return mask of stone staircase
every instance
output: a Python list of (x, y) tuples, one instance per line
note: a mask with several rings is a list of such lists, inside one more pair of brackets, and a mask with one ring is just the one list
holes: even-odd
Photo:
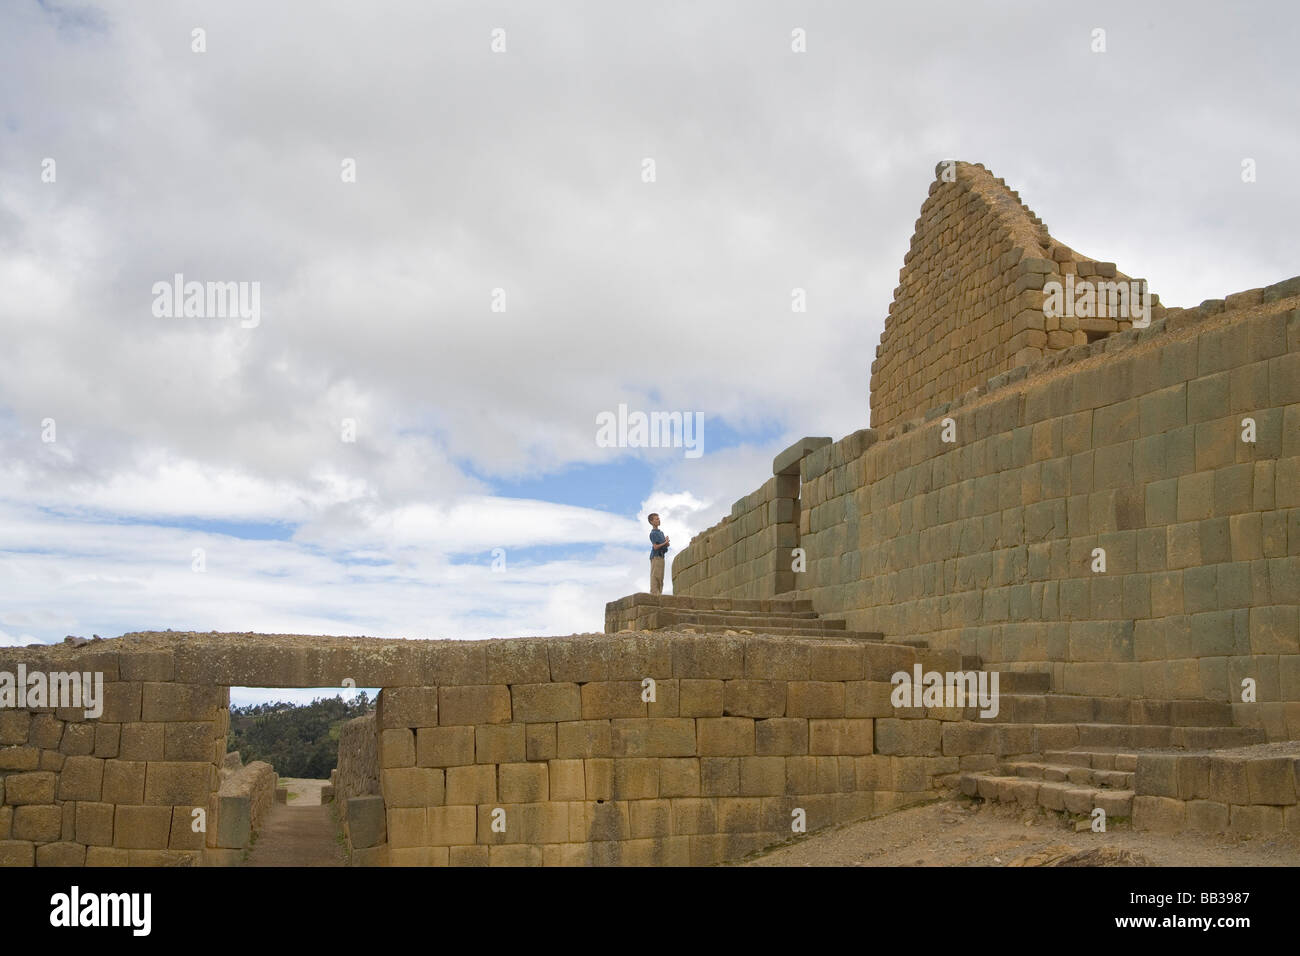
[[(885, 641), (882, 633), (848, 630), (845, 620), (822, 618), (812, 609), (812, 600), (787, 598), (755, 599), (723, 598), (693, 598), (670, 595), (633, 595), (622, 600), (645, 599), (628, 605), (616, 601), (607, 606), (607, 629), (670, 630), (691, 633), (720, 633), (757, 634), (877, 642)], [(891, 639), (888, 643), (924, 648), (928, 646), (927, 641)]]
[(1136, 753), (1099, 750), (1046, 751), (1041, 757), (1017, 759), (1000, 763), (995, 772), (963, 773), (960, 778), (961, 793), (989, 801), (1013, 802), (1023, 807), (1040, 806), (1050, 810), (1089, 815), (1095, 807), (1102, 807), (1108, 817), (1131, 818), (1135, 793), (1133, 789), (1138, 757)]
[[(995, 716), (981, 719), (978, 708), (966, 707), (964, 718), (988, 726), (997, 756), (996, 767), (964, 770), (957, 775), (958, 788), (966, 796), (1083, 815), (1100, 806), (1109, 817), (1132, 817), (1138, 759), (1143, 752), (1182, 752), (1215, 750), (1265, 742), (1263, 730), (1232, 726), (1232, 707), (1219, 701), (1110, 698), (1051, 693), (1048, 673), (999, 672), (999, 713)], [(978, 670), (979, 659), (964, 657), (962, 666)]]

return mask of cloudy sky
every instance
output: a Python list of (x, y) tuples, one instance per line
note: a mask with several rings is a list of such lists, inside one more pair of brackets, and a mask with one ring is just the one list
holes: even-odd
[[(841, 436), (868, 423), (868, 371), (915, 219), (940, 159), (982, 162), (1013, 186), (1064, 243), (1148, 280), (1165, 303), (1184, 306), (1300, 273), (1297, 24), (1295, 4), (1139, 4), (724, 2), (71, 2), (8, 0), (0, 9), (0, 644), (164, 628), (470, 638), (601, 630), (604, 602), (648, 586), (646, 513), (659, 510), (676, 550), (769, 476), (772, 455), (803, 434)], [(599, 446), (595, 418), (618, 408), (703, 414), (703, 452)], [(184, 281), (258, 284), (257, 319), (160, 313), (154, 285)], [(791, 312), (794, 288), (806, 289), (807, 312)]]

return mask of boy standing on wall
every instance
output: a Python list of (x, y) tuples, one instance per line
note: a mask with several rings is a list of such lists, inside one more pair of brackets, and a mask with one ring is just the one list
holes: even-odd
[(656, 595), (661, 594), (663, 589), (665, 566), (665, 556), (669, 549), (669, 539), (663, 531), (659, 530), (660, 519), (658, 513), (652, 513), (647, 517), (652, 529), (649, 536), (652, 546), (650, 557), (651, 579), (650, 593)]

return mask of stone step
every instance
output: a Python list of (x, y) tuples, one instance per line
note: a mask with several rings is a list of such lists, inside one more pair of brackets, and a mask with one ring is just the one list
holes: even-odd
[(1013, 761), (999, 764), (998, 773), (1004, 776), (1015, 776), (1052, 782), (1067, 782), (1078, 785), (1085, 785), (1100, 789), (1133, 790), (1135, 772), (1112, 769), (1103, 769), (1042, 761)]
[(1080, 723), (1004, 723), (983, 719), (970, 721), (994, 731), (997, 749), (988, 751), (1008, 759), (1031, 759), (1030, 755), (1066, 751), (1124, 751), (1160, 749), (1205, 750), (1242, 746), (1265, 742), (1264, 731), (1253, 728), (1225, 727), (1178, 727), (1167, 725), (1135, 725)]
[(925, 641), (907, 639), (903, 640), (891, 639), (886, 641), (882, 633), (839, 630), (825, 630), (793, 626), (766, 626), (760, 628), (705, 624), (676, 624), (663, 628), (685, 633), (718, 634), (730, 631), (759, 634), (822, 639), (832, 641), (853, 641), (882, 642), (924, 648), (929, 646)]
[(815, 630), (846, 630), (846, 623), (842, 620), (820, 620), (813, 615), (805, 616), (765, 614), (750, 614), (673, 610), (661, 609), (655, 613), (655, 620), (660, 627), (675, 624), (712, 624), (724, 627), (746, 627), (752, 629), (777, 626), (797, 626)]
[(1013, 802), (1023, 807), (1040, 806), (1049, 810), (1079, 814), (1090, 814), (1097, 806), (1105, 810), (1107, 817), (1132, 817), (1134, 790), (1097, 787), (1065, 781), (1049, 781), (1020, 776), (973, 772), (960, 773), (959, 784), (962, 794), (991, 801)]
[(814, 611), (811, 599), (772, 598), (752, 599), (709, 597), (695, 597), (669, 594), (653, 595), (646, 592), (639, 592), (610, 603), (607, 607), (623, 608), (644, 607), (728, 611), (746, 611), (783, 614)]
[(731, 617), (748, 619), (759, 618), (773, 618), (807, 620), (819, 620), (818, 614), (813, 611), (762, 611), (740, 610), (721, 610), (686, 608), (662, 608), (658, 610), (661, 614), (678, 615), (692, 615), (710, 618), (717, 617)]
[(659, 602), (661, 607), (675, 607), (684, 609), (773, 613), (789, 613), (814, 612), (812, 599), (758, 599), (683, 597), (660, 595), (667, 599)]
[(1073, 751), (1046, 751), (1042, 756), (1043, 761), (1058, 765), (1068, 765), (1129, 772), (1136, 772), (1138, 755), (1136, 753), (1120, 751)]
[[(1227, 702), (1196, 700), (1138, 700), (1055, 694), (1044, 691), (1020, 693), (1023, 676), (1013, 677), (1014, 689), (1005, 683), (1012, 674), (999, 672), (999, 713), (989, 721), (1008, 723), (1073, 723), (1135, 725), (1165, 725), (1177, 727), (1230, 727), (1232, 723), (1232, 708)], [(967, 719), (974, 719), (975, 708), (967, 708)], [(1041, 680), (1049, 675), (1035, 675)]]
[(1219, 726), (1196, 727), (1192, 726), (1099, 724), (1079, 723), (1077, 746), (1081, 748), (1096, 747), (1149, 749), (1171, 747), (1192, 750), (1224, 748), (1266, 742), (1266, 735), (1262, 730), (1254, 728)]

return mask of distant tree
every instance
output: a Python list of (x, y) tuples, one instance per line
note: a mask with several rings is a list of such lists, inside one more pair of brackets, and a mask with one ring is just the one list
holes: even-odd
[(338, 740), (341, 724), (372, 711), (372, 702), (362, 690), (348, 702), (338, 695), (332, 698), (317, 698), (305, 706), (284, 702), (267, 703), (231, 708), (231, 722), (227, 745), (228, 751), (238, 751), (245, 763), (256, 760), (268, 762), (280, 776), (324, 779), (337, 765)]

